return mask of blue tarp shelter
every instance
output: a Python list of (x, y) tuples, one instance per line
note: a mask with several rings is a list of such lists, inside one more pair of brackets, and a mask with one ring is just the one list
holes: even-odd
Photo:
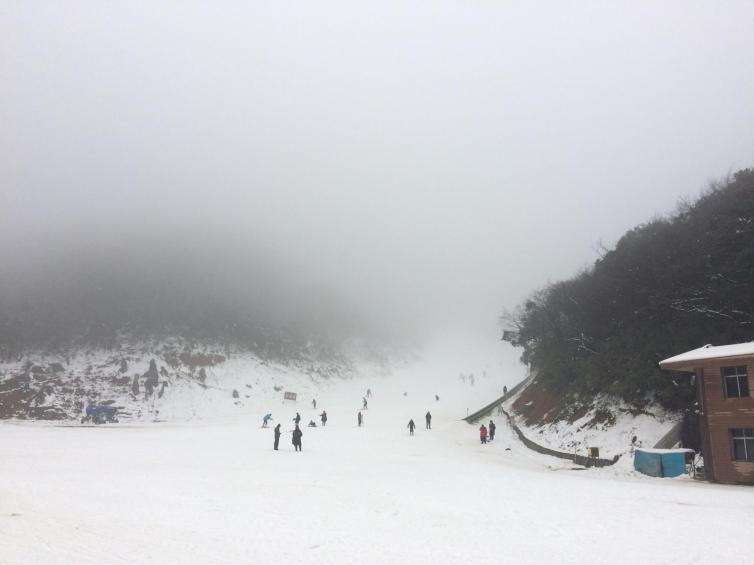
[(693, 453), (693, 450), (683, 449), (659, 449), (637, 448), (634, 453), (634, 468), (638, 471), (649, 476), (662, 477), (675, 477), (686, 473), (686, 453)]

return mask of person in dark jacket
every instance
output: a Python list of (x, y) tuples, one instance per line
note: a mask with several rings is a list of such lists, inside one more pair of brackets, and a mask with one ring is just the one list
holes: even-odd
[(430, 412), (428, 411), (425, 416), (426, 424), (426, 429), (431, 429), (431, 422), (432, 416)]
[(361, 427), (363, 422), (363, 417), (361, 412), (359, 410), (357, 417), (358, 426)]
[(363, 397), (363, 408), (361, 409), (367, 409), (367, 401), (366, 397)]
[(415, 424), (412, 418), (410, 420), (407, 426), (408, 427), (410, 431), (410, 435), (414, 435)]
[(486, 444), (487, 442), (488, 433), (487, 428), (483, 425), (479, 428), (480, 434), (480, 440), (482, 444)]
[(300, 424), (301, 418), (300, 414), (297, 412), (295, 417), (293, 420), (297, 427)]
[(302, 451), (302, 437), (303, 433), (300, 429), (298, 424), (296, 424), (295, 428), (292, 435), (292, 444), (294, 445), (295, 451)]
[(323, 411), (320, 415), (322, 426), (326, 426), (327, 420), (327, 416), (326, 411), (323, 410)]
[(493, 441), (495, 436), (496, 428), (496, 426), (492, 420), (491, 421), (490, 419), (488, 429), (489, 427), (489, 441)]
[(317, 410), (316, 409), (317, 405), (316, 399), (313, 399), (312, 402), (313, 409)]
[(280, 424), (277, 424), (275, 428), (274, 429), (274, 450), (278, 450), (280, 437), (281, 435)]

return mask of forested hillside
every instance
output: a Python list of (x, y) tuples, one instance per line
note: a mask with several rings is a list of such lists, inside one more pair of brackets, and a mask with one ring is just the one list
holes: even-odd
[(721, 344), (754, 340), (754, 170), (746, 169), (712, 187), (695, 202), (682, 205), (672, 217), (654, 219), (625, 233), (614, 247), (595, 262), (593, 266), (570, 279), (552, 284), (534, 294), (515, 311), (502, 315), (503, 328), (515, 330), (506, 334), (506, 339), (524, 349), (523, 357), (538, 373), (538, 383), (563, 397), (565, 406), (577, 397), (582, 404), (602, 394), (618, 397), (638, 407), (655, 400), (668, 409), (683, 409), (693, 402), (693, 388), (688, 380), (675, 378), (659, 369), (658, 360), (708, 343)]

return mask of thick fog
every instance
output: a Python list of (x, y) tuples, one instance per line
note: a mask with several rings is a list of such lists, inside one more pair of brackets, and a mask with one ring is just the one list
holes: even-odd
[(547, 281), (569, 276), (595, 259), (598, 241), (609, 245), (631, 226), (672, 210), (679, 198), (696, 195), (708, 181), (754, 162), (754, 2), (631, 2), (126, 2), (3, 2), (0, 12), (0, 268), (16, 293), (35, 277), (55, 281), (53, 265), (84, 256), (98, 259), (103, 272), (130, 252), (145, 271), (181, 274), (163, 254), (173, 248), (197, 259), (221, 247), (230, 250), (206, 279), (208, 285), (224, 280), (230, 265), (266, 256), (262, 287), (244, 270), (234, 275), (262, 295), (279, 286), (300, 297), (298, 287), (317, 288), (344, 307), (387, 328), (427, 331), (455, 325), (496, 333), (497, 316)]

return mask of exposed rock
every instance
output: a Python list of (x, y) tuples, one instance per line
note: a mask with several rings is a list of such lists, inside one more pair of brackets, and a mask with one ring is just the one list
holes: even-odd
[(127, 387), (131, 381), (130, 377), (126, 375), (125, 375), (121, 377), (119, 377), (115, 376), (111, 377), (111, 382), (117, 386), (122, 386)]
[(150, 365), (148, 371), (144, 373), (143, 377), (145, 380), (145, 387), (149, 392), (146, 394), (151, 395), (152, 393), (157, 387), (159, 383), (159, 373), (157, 369), (156, 361), (153, 359), (150, 361)]
[(149, 397), (154, 393), (154, 387), (153, 383), (151, 379), (147, 379), (144, 384), (145, 391), (144, 398), (145, 400)]
[(122, 373), (126, 373), (128, 370), (128, 364), (126, 360), (127, 359), (121, 359), (120, 362), (120, 366), (119, 371)]
[(232, 393), (232, 397), (237, 399), (240, 396), (238, 390), (234, 389), (233, 389)]
[(179, 355), (179, 359), (182, 364), (193, 370), (198, 367), (211, 367), (224, 362), (226, 358), (221, 355), (216, 354), (196, 353), (192, 353), (189, 351), (184, 351)]
[(64, 372), (65, 370), (64, 366), (60, 363), (56, 362), (49, 365), (49, 369), (52, 373), (56, 374), (57, 373)]

